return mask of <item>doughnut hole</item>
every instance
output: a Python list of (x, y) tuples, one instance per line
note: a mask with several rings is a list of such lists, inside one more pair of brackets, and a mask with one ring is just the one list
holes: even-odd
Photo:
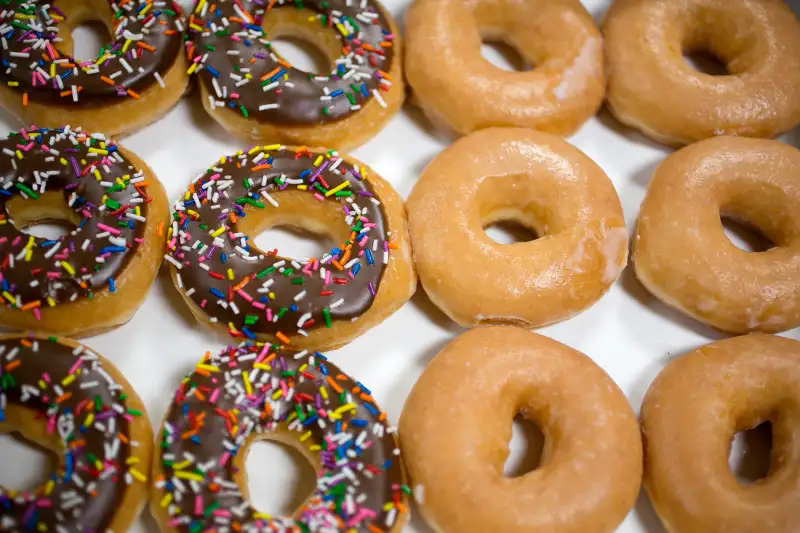
[(60, 50), (69, 55), (73, 56), (80, 61), (94, 60), (98, 58), (100, 49), (111, 41), (114, 29), (112, 26), (113, 14), (110, 10), (106, 0), (59, 0), (57, 7), (68, 16), (61, 24), (65, 24), (66, 31), (58, 33), (62, 40), (58, 46)]
[(6, 202), (6, 212), (19, 230), (38, 238), (56, 240), (68, 234), (75, 229), (80, 222), (80, 216), (68, 206), (61, 192), (44, 192), (37, 200), (25, 199), (20, 196), (15, 196)]
[(267, 436), (265, 438), (254, 440), (245, 451), (246, 492), (251, 504), (257, 511), (271, 515), (290, 515), (304, 503), (313, 492), (316, 482), (315, 472), (311, 464), (297, 447)]
[[(263, 209), (248, 205), (245, 209), (246, 216), (237, 220), (235, 229), (250, 237), (249, 244), (265, 254), (271, 253), (287, 259), (305, 260), (312, 257), (298, 257), (285, 253), (284, 249), (277, 247), (282, 243), (290, 244), (289, 249), (302, 252), (323, 250), (327, 252), (334, 246), (341, 246), (350, 237), (350, 227), (346, 224), (342, 206), (337, 202), (320, 202), (304, 191), (289, 190), (271, 193), (271, 195), (279, 204), (281, 209), (275, 209), (266, 201)], [(269, 232), (264, 235), (265, 231), (279, 226), (284, 229), (283, 234)], [(291, 238), (292, 233), (286, 232), (289, 228), (295, 235), (300, 237), (300, 243), (296, 238), (294, 243), (287, 242), (287, 237)], [(270, 241), (269, 237), (276, 234), (281, 236), (277, 241)]]
[[(5, 422), (0, 422), (0, 455), (3, 459), (4, 468), (0, 468), (0, 487), (10, 490), (27, 491), (35, 491), (44, 485), (51, 473), (59, 469), (62, 446), (57, 437), (47, 434), (45, 422), (31, 424), (37, 415), (34, 411), (17, 405), (7, 405), (5, 412)], [(19, 430), (24, 425), (25, 431)]]
[(770, 421), (766, 421), (752, 428), (739, 431), (732, 437), (729, 458), (729, 464), (732, 472), (740, 484), (750, 485), (768, 477), (771, 465), (772, 443), (772, 425)]
[(765, 236), (761, 232), (757, 227), (744, 221), (740, 221), (735, 218), (722, 215), (721, 222), (724, 231), (729, 240), (739, 249), (749, 252), (764, 252), (774, 247), (774, 244)]
[(715, 76), (737, 75), (750, 69), (755, 65), (760, 48), (755, 34), (746, 21), (714, 6), (701, 6), (696, 4), (683, 13), (682, 24), (676, 25), (682, 33), (678, 38), (681, 51), (689, 68), (703, 74)]
[(732, 245), (749, 252), (767, 252), (776, 247), (787, 246), (800, 239), (800, 213), (781, 207), (791, 204), (783, 190), (775, 186), (765, 185), (757, 187), (742, 182), (738, 188), (734, 182), (721, 185), (718, 196), (719, 206), (720, 230)]
[(313, 11), (306, 9), (272, 9), (263, 17), (262, 26), (271, 42), (270, 46), (273, 52), (295, 68), (304, 72), (315, 74), (327, 74), (335, 68), (335, 60), (340, 57), (343, 44), (339, 33), (333, 28), (325, 28), (321, 26)]
[(509, 442), (509, 453), (503, 467), (503, 476), (510, 478), (520, 477), (537, 469), (541, 462), (545, 441), (545, 437), (540, 427), (537, 423), (528, 420), (520, 414), (513, 419), (511, 440)]
[(504, 70), (521, 72), (524, 71), (532, 70), (532, 67), (526, 59), (514, 45), (498, 38), (487, 37), (483, 39), (483, 43), (481, 46), (481, 54), (487, 61)]
[(504, 220), (500, 219), (490, 223), (484, 227), (484, 230), (491, 239), (499, 244), (511, 244), (521, 242), (529, 242), (537, 239), (539, 237), (534, 230), (515, 220)]

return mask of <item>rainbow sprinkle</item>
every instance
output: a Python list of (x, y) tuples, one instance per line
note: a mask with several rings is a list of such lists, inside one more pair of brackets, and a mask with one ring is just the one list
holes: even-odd
[(5, 423), (7, 410), (19, 407), (33, 411), (40, 424), (64, 446), (59, 468), (34, 492), (15, 492), (0, 487), (0, 531), (8, 532), (69, 533), (76, 531), (106, 531), (128, 485), (148, 482), (150, 441), (136, 442), (128, 428), (142, 413), (128, 406), (127, 394), (121, 385), (116, 383), (106, 370), (108, 363), (86, 347), (73, 348), (52, 337), (45, 340), (32, 337), (21, 337), (0, 341), (0, 424)]
[[(391, 90), (392, 80), (388, 72), (392, 69), (394, 36), (383, 8), (375, 0), (268, 0), (196, 0), (188, 25), (187, 53), (191, 64), (188, 73), (198, 75), (208, 92), (210, 109), (227, 109), (246, 118), (251, 117), (263, 122), (283, 124), (314, 124), (336, 121), (358, 111), (371, 99), (383, 107), (388, 107), (380, 93)], [(270, 10), (296, 9), (309, 11), (308, 22), (314, 30), (325, 28), (334, 33), (341, 43), (341, 53), (328, 74), (312, 74), (294, 68), (275, 52), (261, 25)]]
[[(380, 202), (371, 187), (367, 168), (348, 163), (334, 151), (323, 152), (274, 146), (253, 148), (221, 159), (200, 177), (174, 206), (172, 225), (167, 234), (167, 260), (175, 270), (178, 288), (211, 322), (225, 324), (232, 335), (254, 339), (259, 334), (269, 334), (286, 345), (293, 335), (307, 335), (307, 329), (314, 327), (332, 327), (335, 320), (352, 320), (364, 313), (374, 301), (383, 271), (390, 260), (390, 251), (394, 248)], [(284, 194), (300, 194), (307, 202), (329, 204), (341, 211), (341, 232), (347, 237), (319, 258), (301, 260), (281, 257), (276, 249), (264, 252), (256, 248), (237, 225), (244, 218), (274, 215)]]
[[(208, 354), (181, 384), (162, 428), (159, 459), (163, 475), (155, 480), (156, 500), (168, 516), (168, 525), (180, 531), (227, 533), (231, 531), (388, 532), (407, 513), (410, 490), (405, 484), (395, 433), (363, 384), (353, 381), (319, 353), (292, 352), (267, 344), (245, 342), (236, 347), (229, 347), (216, 355)], [(270, 516), (255, 510), (243, 496), (234, 477), (249, 444), (257, 437), (276, 431), (292, 434), (294, 442), (319, 461), (316, 489), (303, 506), (291, 516)]]

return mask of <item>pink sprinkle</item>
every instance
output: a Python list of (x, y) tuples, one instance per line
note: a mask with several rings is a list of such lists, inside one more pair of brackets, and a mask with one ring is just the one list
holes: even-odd
[(181, 517), (171, 519), (167, 524), (171, 527), (175, 527), (180, 526), (182, 521)]
[(326, 275), (324, 285), (325, 286), (329, 285), (331, 283), (332, 275), (331, 271), (329, 269), (326, 273)]
[(97, 228), (104, 231), (107, 231), (113, 235), (118, 236), (122, 233), (118, 230), (118, 229), (110, 227), (104, 224), (100, 223), (97, 223)]
[[(256, 363), (260, 363), (267, 355), (269, 350), (270, 345), (268, 344), (264, 344), (264, 345), (257, 357), (255, 361)], [(269, 308), (268, 311), (269, 313)]]
[(324, 202), (324, 197), (317, 192), (314, 193), (314, 198), (322, 202)]
[(262, 303), (253, 301), (251, 304), (254, 307), (262, 310), (266, 308), (266, 306)]
[(220, 458), (218, 463), (220, 466), (224, 466), (227, 462), (229, 459), (230, 455), (227, 451), (225, 452), (224, 452)]
[(232, 515), (231, 511), (220, 509), (216, 509), (212, 514), (213, 516), (226, 517), (231, 517)]
[(134, 238), (134, 241), (139, 244), (143, 243), (144, 241), (144, 239), (140, 237), (136, 237), (138, 238)]
[(50, 434), (54, 433), (56, 424), (56, 419), (55, 415), (52, 415), (48, 421), (47, 428), (47, 432)]
[(198, 494), (195, 498), (194, 510), (196, 515), (201, 516), (203, 513), (203, 501), (202, 496)]
[(68, 372), (68, 374), (74, 374), (81, 365), (82, 363), (81, 359), (77, 359), (75, 363), (70, 369)]
[(12, 242), (12, 246), (17, 246), (20, 241), (22, 237), (18, 235)]
[(41, 313), (38, 307), (32, 309), (32, 311), (37, 321), (41, 321)]
[(252, 302), (253, 298), (242, 290), (243, 289), (237, 289), (236, 293), (248, 302)]
[(48, 373), (46, 372), (45, 371), (42, 375), (43, 380), (47, 383), (51, 383), (51, 379)]
[(220, 389), (216, 387), (209, 398), (209, 402), (213, 404), (214, 403), (215, 403), (218, 398), (220, 393)]
[(207, 304), (207, 300), (205, 299), (200, 303), (200, 307), (203, 308), (205, 308)]
[[(267, 308), (266, 311), (266, 319), (271, 322), (273, 318), (272, 316), (272, 312), (270, 308)], [(265, 348), (266, 350), (266, 345)]]

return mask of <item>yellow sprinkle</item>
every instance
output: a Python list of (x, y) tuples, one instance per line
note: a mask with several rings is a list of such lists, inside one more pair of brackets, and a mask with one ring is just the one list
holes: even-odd
[(327, 400), (328, 398), (328, 396), (327, 389), (323, 386), (319, 388), (320, 394), (321, 395), (323, 400)]
[(19, 82), (15, 81), (9, 81), (8, 84), (8, 86), (15, 87), (19, 86)]
[(242, 374), (246, 392), (248, 396), (252, 395), (252, 386), (249, 379), (248, 373), (245, 370)]
[(177, 478), (181, 479), (194, 480), (199, 482), (203, 480), (203, 477), (201, 475), (190, 472), (179, 471), (174, 474)]
[(107, 155), (108, 153), (108, 151), (106, 150), (95, 148), (92, 147), (87, 150), (91, 153), (95, 153), (103, 155)]
[(131, 457), (127, 459), (126, 462), (127, 465), (131, 465), (136, 464), (140, 462), (140, 459), (136, 457)]
[(172, 499), (172, 494), (170, 493), (166, 493), (159, 503), (162, 508), (166, 508), (171, 503)]
[(19, 160), (23, 159), (23, 155), (21, 151), (20, 150), (16, 150), (16, 154)]
[(322, 450), (320, 445), (313, 445), (309, 447), (310, 452), (311, 451), (315, 451), (314, 452)]
[(325, 194), (325, 197), (328, 197), (345, 188), (349, 186), (350, 185), (349, 180), (347, 180), (332, 189), (328, 190)]
[(283, 394), (282, 390), (278, 390), (272, 395), (272, 399), (275, 400), (279, 399), (282, 395)]
[(227, 271), (228, 278), (231, 280), (235, 279), (234, 278), (234, 273), (232, 269), (230, 267)]
[(29, 240), (26, 245), (25, 248), (28, 249), (32, 248), (34, 246), (35, 242), (35, 238), (32, 236), (30, 236)]
[(324, 159), (322, 155), (319, 155), (315, 161), (314, 164), (315, 167), (318, 167)]
[(71, 275), (75, 275), (75, 271), (73, 267), (67, 262), (65, 261), (61, 261), (61, 266)]
[(40, 532), (44, 533), (49, 530), (48, 529), (47, 526), (45, 522), (42, 521), (37, 524), (37, 528)]
[(297, 189), (302, 190), (308, 190), (308, 186), (304, 184), (303, 185), (299, 185), (298, 184)]
[(347, 37), (348, 35), (348, 33), (346, 29), (341, 23), (337, 23), (336, 26), (336, 27), (340, 32), (343, 36)]
[(275, 292), (270, 292), (268, 295), (268, 297), (272, 300), (274, 300), (276, 297), (274, 293)]
[(218, 367), (211, 365), (201, 363), (196, 366), (196, 368), (212, 372), (219, 372), (220, 370)]
[(143, 474), (134, 468), (130, 468), (129, 473), (137, 480), (143, 483), (147, 481), (147, 477)]
[(281, 145), (279, 144), (275, 144), (267, 146), (266, 146), (262, 149), (265, 151), (271, 151), (280, 149)]
[(264, 513), (257, 512), (252, 515), (257, 519), (272, 520), (272, 519), (271, 515)]
[(3, 291), (3, 295), (12, 305), (16, 305), (16, 301), (12, 295), (7, 291)]
[(129, 38), (125, 43), (122, 48), (122, 53), (126, 53), (132, 41)]
[(187, 73), (189, 75), (193, 74), (197, 67), (198, 63), (192, 63), (192, 64), (188, 70)]
[(146, 7), (139, 12), (137, 16), (137, 17), (141, 17), (152, 7), (152, 3), (147, 3)]
[(65, 387), (69, 385), (75, 380), (75, 374), (71, 374), (69, 375), (63, 379), (61, 383), (62, 387)]
[(298, 372), (301, 373), (305, 371), (308, 367), (308, 363), (304, 363), (303, 365), (298, 368)]
[(94, 419), (94, 415), (93, 413), (89, 413), (86, 418), (83, 425), (85, 427), (90, 427)]
[(211, 236), (215, 238), (221, 234), (225, 231), (225, 227), (223, 226), (211, 233)]
[(174, 470), (182, 470), (192, 464), (191, 462), (192, 461), (187, 459), (187, 460), (174, 464), (173, 467)]
[(29, 262), (32, 257), (33, 253), (33, 251), (32, 249), (28, 249), (25, 256), (24, 260), (25, 262)]
[(51, 480), (49, 480), (45, 488), (45, 495), (50, 495), (55, 487), (55, 483)]
[(347, 411), (351, 411), (356, 409), (356, 408), (355, 404), (351, 403), (350, 403), (343, 405), (338, 408), (334, 411), (334, 415), (341, 416), (341, 414)]
[(393, 502), (388, 502), (383, 506), (383, 510), (388, 512), (390, 510), (393, 508), (394, 504)]
[(41, 390), (47, 388), (47, 384), (42, 380), (39, 380), (38, 384)]
[(310, 430), (300, 437), (300, 442), (304, 442), (305, 441), (312, 436), (312, 430), (311, 432)]
[(202, 9), (205, 5), (206, 4), (206, 0), (200, 0), (198, 3), (197, 7), (195, 9), (195, 13), (200, 13)]
[(56, 73), (55, 68), (55, 63), (51, 63), (50, 66), (50, 78), (55, 77)]
[(67, 165), (67, 161), (63, 158), (59, 158), (61, 159), (58, 161), (60, 161), (62, 165)]
[(102, 178), (100, 172), (95, 168), (93, 172), (95, 176), (97, 181), (102, 181)]
[(262, 363), (257, 363), (253, 364), (254, 368), (267, 371), (271, 371), (272, 367), (269, 365)]
[(50, 307), (54, 307), (56, 306), (56, 302), (55, 301), (52, 297), (48, 296), (47, 299), (48, 304)]

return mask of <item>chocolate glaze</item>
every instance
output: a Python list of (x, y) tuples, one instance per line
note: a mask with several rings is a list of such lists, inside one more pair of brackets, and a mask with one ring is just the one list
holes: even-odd
[[(127, 486), (123, 480), (130, 451), (128, 446), (119, 441), (118, 434), (128, 435), (128, 422), (119, 413), (125, 411), (120, 386), (114, 383), (103, 369), (97, 355), (84, 346), (74, 349), (55, 340), (38, 340), (21, 337), (0, 341), (0, 421), (4, 421), (4, 406), (20, 405), (35, 412), (40, 419), (38, 423), (48, 425), (50, 433), (58, 433), (64, 446), (62, 466), (48, 478), (54, 482), (48, 493), (46, 483), (32, 493), (14, 493), (0, 487), (0, 531), (11, 533), (41, 531), (40, 525), (47, 525), (47, 532), (66, 533), (105, 532)], [(86, 420), (90, 414), (95, 419), (87, 427)], [(93, 458), (105, 465), (99, 471)], [(18, 365), (9, 371), (11, 363)], [(74, 380), (65, 384), (65, 378)]]
[[(229, 531), (234, 520), (245, 531), (349, 531), (368, 532), (371, 524), (386, 532), (396, 523), (407, 502), (407, 490), (394, 432), (364, 386), (347, 376), (320, 354), (298, 353), (248, 342), (205, 359), (181, 385), (168, 412), (162, 432), (160, 464), (165, 476), (156, 486), (173, 496), (166, 510), (178, 531)], [(271, 517), (258, 513), (243, 496), (235, 480), (234, 457), (247, 451), (246, 446), (255, 435), (278, 430), (295, 438), (298, 446), (319, 457), (321, 464), (314, 493), (293, 516)], [(196, 493), (201, 496), (204, 513), (196, 514)], [(199, 471), (204, 473), (194, 483), (185, 474)]]
[[(173, 264), (181, 267), (178, 273), (183, 292), (213, 320), (228, 325), (250, 337), (254, 334), (290, 334), (313, 327), (325, 327), (327, 312), (331, 321), (357, 318), (371, 306), (388, 258), (387, 223), (364, 168), (358, 169), (338, 157), (325, 152), (298, 152), (284, 149), (268, 151), (257, 147), (248, 152), (222, 159), (194, 183), (191, 194), (176, 202), (169, 242), (169, 256)], [(245, 216), (257, 209), (280, 209), (280, 192), (287, 189), (300, 190), (308, 186), (307, 194), (340, 204), (347, 223), (356, 234), (348, 254), (347, 243), (342, 243), (320, 259), (306, 263), (255, 249), (248, 236), (239, 233), (233, 218)], [(324, 195), (326, 190), (333, 190), (345, 183), (349, 184), (338, 193), (351, 196)], [(321, 272), (323, 268), (331, 274), (329, 281)]]
[[(197, 73), (210, 94), (236, 112), (264, 122), (284, 125), (325, 123), (339, 120), (357, 111), (380, 90), (386, 90), (392, 85), (386, 74), (390, 71), (394, 60), (391, 29), (384, 9), (376, 0), (303, 0), (300, 4), (312, 16), (316, 15), (317, 20), (309, 23), (336, 33), (342, 43), (342, 53), (331, 73), (317, 76), (294, 68), (272, 52), (270, 41), (259, 25), (270, 10), (299, 8), (296, 0), (214, 0), (215, 10), (210, 9), (211, 2), (198, 0), (188, 30), (190, 42), (189, 60), (198, 60)], [(244, 17), (239, 6), (244, 7), (250, 20)], [(240, 86), (248, 73), (251, 80)]]
[[(148, 200), (141, 184), (145, 176), (120, 154), (117, 146), (100, 135), (61, 129), (31, 129), (12, 134), (0, 144), (0, 285), (6, 304), (19, 308), (37, 300), (43, 306), (74, 300), (111, 285), (111, 281), (125, 266), (130, 256), (137, 250), (145, 225), (138, 217), (146, 217)], [(22, 195), (26, 202), (33, 202), (44, 192), (60, 192), (81, 220), (77, 228), (58, 240), (49, 240), (22, 233), (15, 225), (6, 205), (9, 199)]]
[[(61, 12), (58, 0), (12, 0), (12, 6), (0, 6), (0, 33), (4, 38), (0, 56), (3, 68), (0, 72), (0, 79), (22, 93), (27, 93), (30, 98), (60, 105), (107, 105), (109, 100), (129, 97), (128, 90), (140, 92), (159, 82), (154, 75), (164, 76), (175, 62), (181, 52), (181, 34), (183, 30), (183, 12), (175, 1), (159, 0), (152, 2), (137, 0), (119, 6), (115, 0), (109, 0), (107, 12), (98, 14), (98, 18), (112, 20), (115, 30), (111, 43), (105, 47), (106, 53), (96, 60), (80, 62), (58, 50), (59, 32), (69, 31), (58, 18), (68, 18), (70, 14)], [(80, 88), (77, 102), (73, 99), (71, 87)], [(61, 77), (61, 86), (55, 79)]]

